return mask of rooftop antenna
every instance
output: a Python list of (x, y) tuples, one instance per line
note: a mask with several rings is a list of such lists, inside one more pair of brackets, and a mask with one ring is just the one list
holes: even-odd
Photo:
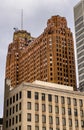
[(21, 30), (23, 30), (23, 9), (21, 9)]

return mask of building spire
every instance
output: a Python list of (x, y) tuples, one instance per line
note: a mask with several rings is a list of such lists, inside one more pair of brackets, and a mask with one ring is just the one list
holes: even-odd
[(21, 9), (21, 30), (23, 30), (23, 9)]

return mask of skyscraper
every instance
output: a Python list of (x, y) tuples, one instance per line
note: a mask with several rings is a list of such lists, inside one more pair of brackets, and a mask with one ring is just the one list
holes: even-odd
[(10, 44), (9, 44), (7, 57), (6, 66), (6, 78), (12, 79), (11, 80), (11, 85), (14, 87), (18, 85), (24, 81), (31, 82), (35, 81), (33, 80), (38, 80), (50, 82), (72, 86), (74, 87), (74, 90), (76, 90), (76, 78), (75, 69), (74, 50), (74, 45), (72, 33), (70, 30), (70, 28), (68, 28), (66, 19), (63, 17), (57, 16), (53, 16), (48, 20), (47, 25), (47, 27), (45, 28), (43, 33), (37, 38), (32, 38), (30, 34), (30, 33), (27, 32), (22, 30), (17, 30), (19, 31), (14, 32), (13, 42)]
[(74, 16), (75, 30), (76, 42), (77, 56), (78, 70), (79, 83), (79, 87), (80, 91), (84, 91), (84, 0), (81, 0), (74, 8)]

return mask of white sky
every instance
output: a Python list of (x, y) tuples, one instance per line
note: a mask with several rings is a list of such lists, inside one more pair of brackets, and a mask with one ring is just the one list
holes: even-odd
[(5, 68), (6, 58), (7, 50), (9, 43), (11, 43), (13, 38), (13, 34), (14, 30), (13, 29), (14, 27), (18, 27), (18, 29), (20, 29), (21, 23), (21, 9), (23, 9), (24, 15), (24, 24), (23, 29), (26, 30), (31, 33), (32, 36), (36, 37), (40, 35), (43, 31), (46, 26), (47, 22), (48, 19), (52, 17), (51, 16), (55, 15), (59, 15), (65, 17), (66, 17), (69, 29), (70, 27), (71, 29), (71, 30), (74, 34), (74, 24), (73, 7), (81, 0), (0, 0), (0, 117), (4, 116), (3, 115), (3, 108), (4, 94), (4, 90)]

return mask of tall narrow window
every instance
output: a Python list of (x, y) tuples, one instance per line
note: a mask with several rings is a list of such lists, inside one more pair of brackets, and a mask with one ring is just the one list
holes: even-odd
[(59, 125), (59, 117), (56, 117), (56, 125)]
[(45, 95), (46, 94), (42, 93), (42, 98), (43, 102), (45, 99)]
[(58, 97), (59, 96), (55, 95), (55, 102), (58, 103)]
[(78, 105), (77, 104), (77, 101), (74, 97), (73, 102), (74, 106)]
[(67, 125), (66, 124), (66, 120), (67, 119), (63, 118), (62, 119), (63, 126)]
[(72, 119), (69, 119), (69, 125), (71, 128), (72, 124)]
[(46, 105), (44, 104), (42, 104), (42, 112), (45, 112), (46, 110)]
[(65, 100), (63, 96), (61, 98), (61, 103), (64, 104), (65, 102)]
[(44, 115), (42, 115), (42, 123), (46, 123), (46, 116)]
[(74, 109), (74, 115), (77, 116), (78, 115), (77, 110), (78, 109)]
[(49, 105), (49, 113), (52, 113), (52, 105)]
[(35, 114), (35, 122), (39, 122), (39, 115), (37, 114)]
[(38, 92), (35, 92), (35, 99), (39, 99), (39, 95)]
[(65, 112), (65, 107), (62, 107), (62, 113), (64, 116)]
[(27, 130), (32, 130), (31, 127), (31, 125), (28, 125), (27, 128)]
[(75, 127), (78, 127), (78, 120), (75, 120)]
[(27, 91), (27, 98), (31, 98), (31, 91)]
[(53, 119), (52, 116), (49, 116), (49, 124), (52, 124), (53, 123)]
[(52, 99), (52, 95), (50, 94), (48, 94), (48, 101), (50, 101), (51, 103)]
[(55, 113), (57, 113), (58, 115), (59, 111), (59, 107), (57, 106), (55, 106)]
[(39, 104), (37, 103), (35, 103), (35, 111), (39, 111)]
[(27, 102), (27, 109), (30, 110), (31, 110), (31, 102)]
[(70, 105), (71, 104), (71, 100), (68, 96), (67, 100), (67, 104)]
[(28, 113), (27, 116), (27, 121), (31, 121), (31, 113)]

